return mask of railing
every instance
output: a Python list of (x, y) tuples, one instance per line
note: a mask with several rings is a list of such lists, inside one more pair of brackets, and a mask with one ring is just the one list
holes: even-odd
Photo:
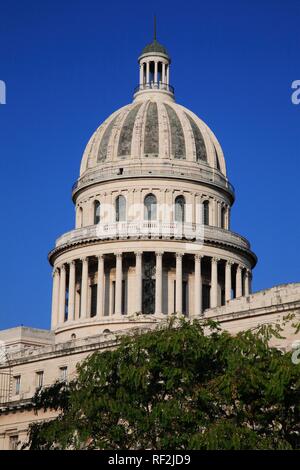
[(245, 238), (233, 232), (216, 227), (210, 226), (205, 226), (202, 224), (184, 223), (172, 222), (168, 223), (156, 221), (135, 221), (131, 222), (102, 223), (73, 230), (64, 234), (56, 240), (56, 248), (64, 245), (83, 241), (89, 239), (110, 240), (110, 239), (147, 238), (160, 238), (177, 239), (194, 240), (201, 243), (208, 239), (218, 242), (231, 244), (244, 249), (250, 249), (250, 244)]
[(134, 88), (134, 94), (140, 91), (153, 90), (151, 89), (162, 90), (167, 91), (173, 94), (174, 94), (174, 87), (166, 83), (152, 81), (147, 83), (141, 84), (139, 85)]
[(124, 168), (122, 174), (119, 173), (119, 168), (113, 168), (102, 168), (84, 176), (73, 184), (72, 189), (72, 193), (81, 188), (99, 182), (117, 178), (136, 177), (145, 177), (154, 176), (161, 177), (165, 176), (174, 178), (183, 176), (187, 179), (191, 179), (196, 181), (212, 183), (218, 187), (225, 188), (234, 196), (234, 186), (222, 175), (211, 170), (206, 170), (201, 168), (197, 169), (193, 168), (189, 169), (185, 167), (176, 169), (172, 168), (164, 169), (163, 168), (147, 170), (140, 167), (134, 168)]

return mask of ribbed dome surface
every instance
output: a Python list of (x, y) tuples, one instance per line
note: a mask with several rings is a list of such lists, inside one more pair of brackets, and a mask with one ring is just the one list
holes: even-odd
[(145, 46), (142, 52), (142, 56), (143, 54), (152, 53), (159, 53), (169, 56), (169, 55), (165, 47), (158, 42), (157, 40), (153, 40), (153, 42)]
[(226, 175), (225, 161), (222, 150), (215, 136), (205, 123), (193, 113), (184, 107), (172, 101), (164, 101), (153, 98), (134, 102), (116, 111), (95, 131), (86, 148), (83, 157), (81, 167), (81, 174), (88, 169), (101, 165), (110, 161), (138, 159), (170, 159), (176, 161), (189, 161), (214, 168)]

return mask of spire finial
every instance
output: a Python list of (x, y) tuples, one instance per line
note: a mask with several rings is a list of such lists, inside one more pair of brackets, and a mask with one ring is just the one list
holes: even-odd
[(156, 32), (157, 28), (156, 19), (156, 15), (154, 15), (154, 41), (156, 41), (157, 37), (157, 30)]

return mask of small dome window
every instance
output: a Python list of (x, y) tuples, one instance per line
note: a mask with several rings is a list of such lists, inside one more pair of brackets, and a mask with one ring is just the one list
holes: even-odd
[(156, 220), (157, 216), (157, 201), (155, 195), (151, 194), (149, 194), (145, 197), (144, 202), (144, 219), (148, 221), (151, 221)]
[(175, 221), (177, 222), (184, 223), (185, 219), (185, 200), (184, 196), (177, 196), (175, 200)]

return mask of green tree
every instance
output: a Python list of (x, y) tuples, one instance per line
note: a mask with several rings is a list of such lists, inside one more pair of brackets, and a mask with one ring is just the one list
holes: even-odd
[(27, 446), (31, 449), (151, 449), (155, 450), (206, 449), (293, 449), (299, 447), (300, 419), (300, 366), (292, 363), (290, 354), (268, 346), (269, 334), (279, 334), (279, 327), (275, 330), (265, 327), (255, 331), (246, 331), (233, 336), (223, 331), (213, 322), (196, 322), (192, 324), (184, 321), (179, 324), (172, 322), (157, 330), (122, 338), (117, 349), (94, 353), (79, 366), (77, 379), (68, 384), (59, 383), (36, 394), (34, 404), (36, 409), (54, 409), (60, 412), (56, 419), (31, 425)]

